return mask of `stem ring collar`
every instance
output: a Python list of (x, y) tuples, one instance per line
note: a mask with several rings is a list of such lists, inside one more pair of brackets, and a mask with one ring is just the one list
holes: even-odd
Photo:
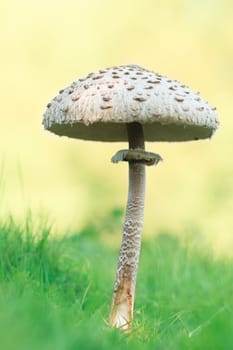
[(135, 149), (123, 150), (119, 150), (111, 159), (112, 163), (117, 163), (121, 161), (125, 161), (143, 164), (148, 166), (155, 165), (155, 166), (161, 161), (163, 161), (163, 159), (159, 154), (145, 151), (144, 149), (136, 148)]

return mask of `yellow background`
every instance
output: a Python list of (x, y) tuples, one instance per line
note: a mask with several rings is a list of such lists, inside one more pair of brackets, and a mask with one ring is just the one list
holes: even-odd
[(40, 0), (0, 1), (0, 159), (1, 163), (0, 180), (0, 212), (3, 220), (9, 212), (18, 219), (23, 218), (29, 207), (35, 215), (41, 212), (47, 213), (58, 233), (81, 228), (88, 220), (107, 217), (114, 207), (124, 208), (127, 194), (127, 167), (125, 163), (114, 165), (110, 163), (110, 158), (118, 149), (125, 148), (126, 144), (105, 144), (61, 138), (44, 131), (41, 123), (46, 104), (62, 88), (68, 85), (75, 79), (98, 69), (114, 65), (134, 63), (181, 81), (197, 91), (218, 110), (221, 126), (211, 141), (184, 143), (147, 143), (147, 150), (161, 154), (165, 161), (156, 168), (147, 168), (147, 186), (145, 216), (145, 237), (162, 230), (187, 235), (197, 228), (218, 252), (231, 252), (233, 248), (233, 166), (232, 153), (233, 123), (232, 119), (233, 63), (233, 2), (225, 0), (200, 1), (166, 0), (157, 1), (147, 0), (98, 0)]

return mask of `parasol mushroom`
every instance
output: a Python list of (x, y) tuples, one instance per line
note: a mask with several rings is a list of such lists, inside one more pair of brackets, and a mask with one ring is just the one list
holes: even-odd
[(213, 108), (196, 93), (192, 92), (188, 87), (166, 77), (135, 65), (126, 65), (100, 70), (74, 82), (68, 87), (61, 91), (47, 106), (43, 120), (44, 128), (58, 135), (81, 139), (107, 142), (128, 141), (130, 149), (118, 151), (112, 158), (112, 162), (127, 161), (129, 165), (129, 180), (128, 197), (123, 235), (114, 289), (110, 318), (110, 322), (113, 327), (129, 330), (132, 324), (137, 269), (139, 260), (144, 207), (145, 179), (145, 165), (155, 165), (162, 160), (160, 155), (145, 151), (144, 141), (189, 141), (210, 138), (218, 127), (219, 123), (215, 108)]

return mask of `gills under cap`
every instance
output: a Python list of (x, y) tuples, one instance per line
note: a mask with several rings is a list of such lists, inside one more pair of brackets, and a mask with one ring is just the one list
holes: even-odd
[(203, 139), (211, 137), (219, 125), (218, 117), (215, 108), (213, 108), (196, 93), (192, 91), (186, 86), (177, 81), (145, 69), (135, 65), (124, 65), (126, 66), (113, 67), (98, 71), (74, 82), (59, 93), (48, 105), (44, 115), (43, 124), (46, 129), (58, 135), (87, 140), (104, 141), (128, 141), (126, 123), (137, 122), (143, 126), (145, 141), (183, 141)]

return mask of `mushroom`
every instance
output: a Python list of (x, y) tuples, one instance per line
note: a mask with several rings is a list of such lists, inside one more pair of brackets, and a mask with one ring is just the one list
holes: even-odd
[(183, 85), (179, 82), (135, 65), (116, 66), (92, 73), (83, 79), (76, 80), (68, 87), (62, 90), (47, 106), (42, 123), (46, 129), (58, 135), (81, 139), (107, 142), (128, 141), (130, 149), (118, 151), (112, 158), (112, 162), (127, 161), (129, 165), (129, 180), (128, 197), (125, 221), (113, 295), (110, 317), (110, 324), (114, 327), (129, 330), (132, 324), (136, 279), (140, 251), (144, 206), (145, 180), (145, 166), (156, 164), (163, 159), (160, 155), (145, 151), (144, 141), (189, 141), (210, 138), (218, 127), (219, 123), (215, 108), (213, 108), (196, 93), (192, 92), (188, 87)]

